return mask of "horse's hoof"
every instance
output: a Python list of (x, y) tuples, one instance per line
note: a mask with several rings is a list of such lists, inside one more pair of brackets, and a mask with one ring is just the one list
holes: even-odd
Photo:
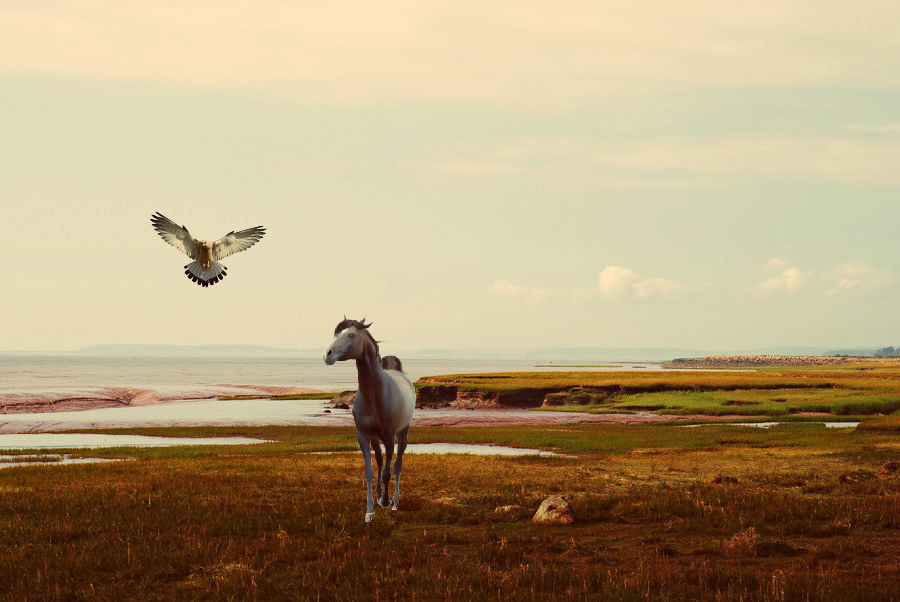
[(365, 522), (367, 523), (372, 521), (375, 517), (375, 512), (367, 512), (365, 515)]
[(399, 508), (399, 498), (397, 498), (391, 501), (391, 509), (395, 511), (400, 509)]

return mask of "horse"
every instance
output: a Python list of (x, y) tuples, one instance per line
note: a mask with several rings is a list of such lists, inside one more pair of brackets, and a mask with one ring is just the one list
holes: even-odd
[[(375, 517), (372, 488), (373, 474), (370, 449), (374, 452), (380, 478), (377, 483), (376, 493), (379, 505), (397, 510), (399, 506), (402, 460), (407, 444), (409, 428), (415, 407), (415, 389), (408, 377), (403, 373), (401, 361), (395, 355), (381, 358), (378, 343), (367, 329), (373, 324), (345, 318), (334, 329), (334, 341), (323, 353), (325, 363), (330, 366), (337, 362), (352, 359), (356, 360), (359, 387), (354, 402), (352, 412), (357, 431), (359, 445), (364, 458), (367, 487), (367, 510), (364, 521), (369, 522)], [(393, 499), (388, 498), (388, 488), (391, 475), (390, 464), (394, 449), (395, 436), (397, 444), (397, 457), (394, 464), (395, 490)], [(384, 469), (382, 474), (382, 453), (379, 441), (385, 445), (385, 458)]]

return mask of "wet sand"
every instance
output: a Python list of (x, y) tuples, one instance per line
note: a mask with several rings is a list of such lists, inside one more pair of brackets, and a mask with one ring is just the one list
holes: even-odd
[[(167, 426), (245, 426), (278, 425), (350, 426), (354, 423), (349, 409), (328, 409), (324, 400), (275, 400), (269, 399), (239, 400), (200, 399), (122, 407), (102, 407), (77, 411), (59, 411), (20, 413), (0, 415), (0, 433), (28, 433), (72, 430)], [(591, 414), (574, 412), (536, 411), (517, 409), (484, 409), (474, 410), (447, 408), (433, 409), (419, 408), (413, 417), (412, 426), (444, 426), (453, 427), (507, 425), (559, 425), (589, 423), (624, 424), (640, 424), (676, 420), (710, 420), (709, 416), (674, 416), (643, 412), (632, 414)]]
[(215, 386), (199, 387), (194, 391), (184, 391), (177, 393), (166, 393), (152, 389), (107, 387), (62, 393), (12, 393), (0, 394), (0, 414), (24, 414), (81, 411), (108, 408), (120, 408), (218, 397), (235, 396), (284, 395), (301, 393), (322, 392), (314, 389), (293, 387), (278, 387), (254, 385), (217, 385)]

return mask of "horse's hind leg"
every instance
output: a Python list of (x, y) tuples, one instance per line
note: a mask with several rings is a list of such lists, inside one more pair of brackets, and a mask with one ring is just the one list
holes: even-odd
[(385, 463), (382, 477), (383, 483), (383, 493), (379, 502), (381, 506), (386, 507), (390, 506), (391, 502), (388, 494), (390, 477), (391, 477), (391, 459), (393, 454), (394, 444), (393, 436), (385, 440)]
[[(382, 471), (382, 457), (381, 446), (377, 438), (373, 438), (371, 441), (371, 446), (375, 456), (377, 467), (377, 474), (380, 475)], [(376, 498), (378, 501), (379, 505), (384, 506), (381, 502), (382, 494), (382, 484), (380, 478), (376, 482)]]
[(365, 522), (369, 522), (375, 517), (372, 490), (373, 472), (371, 462), (371, 455), (369, 438), (358, 433), (358, 441), (364, 458), (365, 470), (365, 477), (367, 484), (367, 511), (365, 517)]
[(394, 465), (395, 493), (391, 504), (393, 511), (398, 509), (400, 494), (400, 477), (402, 470), (402, 463), (403, 455), (407, 446), (407, 443), (409, 427), (408, 426), (397, 434), (397, 441), (398, 445), (397, 452), (397, 457)]

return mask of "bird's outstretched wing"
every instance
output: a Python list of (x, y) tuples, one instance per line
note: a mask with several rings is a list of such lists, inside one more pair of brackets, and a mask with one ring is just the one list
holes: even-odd
[(265, 227), (256, 227), (236, 232), (233, 231), (228, 234), (214, 243), (213, 259), (218, 261), (232, 254), (243, 251), (251, 247), (262, 238), (265, 233)]
[(179, 226), (158, 212), (151, 216), (151, 223), (163, 240), (195, 260), (199, 257), (200, 249), (199, 241), (192, 236), (185, 227)]

